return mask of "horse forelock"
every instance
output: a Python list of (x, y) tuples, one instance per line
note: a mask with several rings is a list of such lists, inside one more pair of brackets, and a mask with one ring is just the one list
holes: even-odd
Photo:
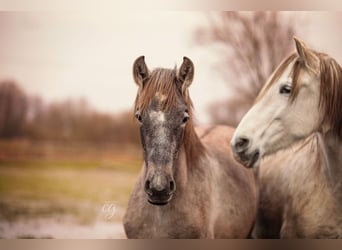
[(277, 67), (263, 87), (259, 93), (255, 101), (257, 102), (259, 100), (266, 94), (270, 87), (274, 85), (284, 72), (286, 69), (290, 64), (292, 62), (297, 59), (297, 57), (296, 53), (293, 53), (281, 62), (279, 66)]
[(140, 88), (136, 98), (135, 105), (135, 110), (139, 110), (141, 112), (145, 112), (147, 108), (155, 98), (157, 100), (161, 110), (166, 111), (170, 110), (175, 103), (178, 97), (178, 92), (176, 84), (177, 79), (176, 76), (176, 69), (172, 70), (159, 68), (154, 70), (153, 70), (149, 76), (146, 80), (142, 89)]

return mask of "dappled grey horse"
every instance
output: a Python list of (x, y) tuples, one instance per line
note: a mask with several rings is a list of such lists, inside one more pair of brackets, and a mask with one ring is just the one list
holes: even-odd
[(192, 103), (189, 96), (188, 89), (194, 77), (194, 66), (190, 59), (185, 57), (179, 70), (158, 68), (151, 71), (147, 68), (143, 55), (134, 61), (133, 72), (134, 79), (139, 88), (135, 103), (135, 116), (140, 126), (141, 142), (143, 150), (144, 162), (142, 169), (130, 198), (127, 210), (123, 221), (126, 234), (128, 238), (243, 238), (248, 237), (255, 219), (257, 195), (254, 172), (241, 167), (233, 158), (229, 143), (234, 129), (223, 126), (216, 126), (194, 129)]

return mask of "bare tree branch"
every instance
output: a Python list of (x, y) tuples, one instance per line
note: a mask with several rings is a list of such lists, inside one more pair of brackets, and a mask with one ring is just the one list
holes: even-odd
[[(225, 113), (214, 104), (210, 110), (213, 121), (236, 126), (244, 114), (250, 107), (253, 103), (255, 98), (270, 75), (283, 58), (289, 53), (292, 46), (292, 38), (294, 34), (294, 25), (291, 21), (286, 19), (278, 12), (259, 12), (219, 12), (211, 13), (208, 17), (209, 27), (203, 27), (198, 29), (195, 35), (196, 41), (201, 45), (217, 48), (220, 55), (220, 61), (216, 68), (227, 82), (230, 89), (235, 92), (234, 99), (219, 104), (225, 105)], [(215, 114), (215, 110), (219, 110), (219, 114)]]

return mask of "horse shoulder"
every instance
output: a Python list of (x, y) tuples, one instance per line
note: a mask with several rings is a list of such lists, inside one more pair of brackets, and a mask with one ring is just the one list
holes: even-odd
[[(335, 206), (332, 193), (327, 184), (322, 177), (322, 167), (319, 162), (317, 148), (314, 144), (314, 136), (304, 143), (300, 143), (288, 149), (278, 152), (275, 156), (268, 157), (261, 163), (259, 176), (260, 196), (257, 220), (254, 230), (254, 236), (265, 238), (278, 237), (310, 237), (317, 238), (321, 235), (326, 235), (334, 233), (333, 226), (341, 227), (335, 223), (338, 219), (335, 214), (331, 214), (331, 208)], [(321, 218), (325, 218), (323, 222)]]
[(282, 212), (286, 203), (286, 187), (282, 187), (281, 185), (285, 184), (280, 170), (284, 165), (284, 156), (286, 160), (287, 153), (281, 152), (277, 154), (277, 157), (266, 157), (261, 163), (259, 171), (259, 200), (257, 217), (253, 232), (253, 238), (280, 238), (280, 233), (282, 221)]
[[(235, 161), (233, 155), (230, 145), (230, 141), (234, 131), (233, 128), (226, 126), (212, 126), (210, 127), (204, 127), (196, 128), (199, 137), (206, 149), (208, 156), (208, 165), (205, 166), (214, 180), (214, 193), (220, 194), (215, 203), (219, 203), (221, 208), (216, 210), (221, 214), (216, 221), (216, 228), (224, 228), (229, 220), (230, 224), (230, 235), (235, 235), (236, 231), (236, 237), (242, 236), (237, 233), (242, 231), (241, 226), (246, 227), (249, 223), (251, 227), (254, 222), (256, 210), (257, 191), (254, 172), (253, 170), (247, 169)], [(214, 237), (220, 237), (217, 233)], [(225, 217), (229, 213), (229, 218)]]
[(299, 153), (297, 146), (279, 151), (274, 155), (267, 157), (261, 162), (259, 176), (259, 187), (260, 193), (259, 198), (258, 215), (253, 235), (258, 238), (280, 238), (282, 233), (286, 227), (289, 232), (289, 226), (291, 221), (297, 220), (299, 208), (301, 203), (299, 190), (303, 187), (303, 183), (298, 176), (302, 176), (306, 173), (303, 169), (307, 167), (306, 154), (303, 154), (306, 146), (304, 144)]

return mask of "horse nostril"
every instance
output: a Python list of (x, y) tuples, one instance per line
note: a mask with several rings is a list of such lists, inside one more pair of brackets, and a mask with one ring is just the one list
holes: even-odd
[(152, 192), (150, 186), (150, 181), (148, 180), (144, 182), (146, 183), (145, 184), (144, 189), (147, 194), (152, 195)]
[(247, 148), (249, 143), (249, 139), (244, 137), (240, 137), (238, 138), (237, 138), (234, 147), (235, 145), (235, 150), (238, 152), (243, 150)]
[(170, 181), (170, 191), (171, 193), (175, 191), (175, 185), (174, 181)]

